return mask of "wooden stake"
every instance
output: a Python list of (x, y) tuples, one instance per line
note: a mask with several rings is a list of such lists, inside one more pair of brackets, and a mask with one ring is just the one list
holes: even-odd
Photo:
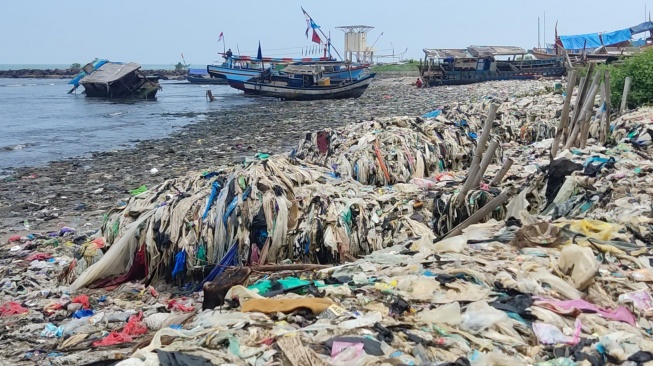
[(606, 138), (605, 144), (610, 133), (611, 117), (611, 96), (610, 77), (610, 73), (606, 69), (604, 78), (605, 82), (605, 86), (606, 90), (605, 89), (606, 101), (606, 109), (605, 114), (606, 118), (604, 126), (605, 130), (604, 134)]
[(566, 95), (563, 107), (560, 123), (558, 128), (556, 132), (556, 135), (552, 144), (551, 153), (551, 160), (553, 160), (557, 155), (558, 150), (561, 138), (568, 128), (569, 120), (570, 104), (576, 80), (578, 75), (577, 71), (572, 70), (569, 75), (567, 84)]
[(594, 106), (594, 102), (599, 89), (598, 83), (594, 83), (584, 106), (584, 112), (585, 113), (581, 114), (582, 118), (579, 122), (581, 125), (580, 131), (582, 132), (579, 137), (579, 145), (581, 149), (585, 148), (588, 137), (590, 124), (593, 114)]
[(622, 114), (625, 112), (627, 105), (627, 99), (631, 86), (632, 81), (631, 77), (626, 77), (623, 91), (622, 96), (620, 109), (619, 113)]
[(504, 177), (509, 170), (513, 163), (513, 159), (507, 158), (504, 163), (501, 169), (498, 173), (493, 179), (490, 183), (490, 186), (495, 186), (501, 183)]
[(489, 145), (483, 156), (478, 172), (475, 177), (472, 187), (477, 187), (480, 183), (492, 159), (499, 144), (496, 140), (492, 140)]
[(482, 151), (484, 150), (491, 131), (493, 122), (496, 116), (496, 112), (499, 107), (495, 104), (491, 104), (490, 107), (489, 112), (484, 125), (481, 136), (479, 138), (477, 145), (467, 177), (463, 186), (457, 197), (455, 204), (458, 205), (462, 202), (466, 194), (471, 188), (480, 167), (480, 163)]
[(478, 223), (481, 219), (489, 214), (506, 201), (507, 201), (510, 195), (510, 190), (504, 190), (501, 194), (493, 199), (464, 221), (453, 229), (442, 238), (443, 239), (449, 238), (455, 236), (460, 235), (464, 229), (471, 225)]
[(212, 94), (211, 90), (207, 90), (206, 93), (206, 99), (212, 102), (216, 100), (214, 96)]

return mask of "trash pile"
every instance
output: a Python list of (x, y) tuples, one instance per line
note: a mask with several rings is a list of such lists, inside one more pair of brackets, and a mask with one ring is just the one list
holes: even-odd
[[(651, 296), (653, 225), (653, 160), (651, 154), (653, 108), (643, 108), (614, 119), (606, 145), (600, 144), (600, 119), (583, 148), (572, 146), (550, 157), (554, 133), (529, 122), (553, 123), (560, 108), (545, 109), (540, 119), (508, 117), (519, 112), (529, 116), (528, 107), (489, 106), (474, 118), (455, 115), (444, 107), (435, 117), (382, 119), (310, 134), (288, 157), (261, 154), (234, 167), (192, 174), (134, 194), (129, 201), (109, 212), (98, 236), (64, 232), (49, 236), (16, 238), (0, 251), (0, 267), (4, 272), (0, 300), (1, 339), (14, 347), (0, 351), (1, 358), (27, 363), (78, 364), (103, 359), (118, 365), (476, 365), (643, 365), (653, 360), (653, 300)], [(491, 140), (503, 120), (509, 135), (527, 126), (525, 137)], [(461, 150), (444, 150), (444, 130)], [(450, 159), (460, 153), (468, 154), (455, 168)], [(533, 98), (529, 105), (536, 107), (545, 97)], [(459, 126), (464, 118), (470, 129)]]

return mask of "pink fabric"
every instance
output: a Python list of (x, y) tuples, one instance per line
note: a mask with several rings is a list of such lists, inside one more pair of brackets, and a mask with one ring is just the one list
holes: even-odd
[[(540, 298), (536, 298), (534, 305), (538, 306), (538, 303), (554, 305), (553, 306), (561, 310), (570, 311), (576, 310), (588, 313), (596, 313), (606, 319), (615, 320), (627, 323), (634, 326), (636, 322), (635, 316), (626, 308), (621, 306), (614, 310), (609, 310), (603, 309), (582, 299), (561, 301), (558, 301)], [(541, 307), (549, 308), (547, 305)]]

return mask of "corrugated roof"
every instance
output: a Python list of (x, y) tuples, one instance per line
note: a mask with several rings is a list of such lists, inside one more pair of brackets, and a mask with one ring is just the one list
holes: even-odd
[(471, 46), (467, 49), (473, 56), (478, 57), (487, 56), (510, 55), (514, 55), (527, 54), (526, 50), (520, 47), (512, 46)]
[(470, 57), (466, 49), (423, 49), (428, 58), (447, 58), (451, 57), (456, 58), (463, 58)]
[(103, 65), (89, 75), (85, 76), (79, 83), (108, 83), (119, 79), (141, 68), (140, 65), (132, 62), (126, 63), (118, 63), (110, 62)]

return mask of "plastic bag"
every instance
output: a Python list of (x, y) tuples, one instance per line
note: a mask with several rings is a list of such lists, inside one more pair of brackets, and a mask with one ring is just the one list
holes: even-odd
[(138, 315), (131, 316), (128, 321), (122, 332), (122, 333), (127, 334), (131, 336), (140, 335), (147, 333), (147, 328), (145, 324), (141, 321), (143, 316), (142, 310)]
[(548, 345), (557, 344), (565, 344), (574, 345), (578, 343), (580, 339), (581, 323), (580, 319), (576, 319), (574, 333), (573, 337), (565, 335), (555, 326), (550, 324), (539, 322), (533, 323), (532, 328), (540, 343)]
[(422, 311), (423, 312), (418, 313), (417, 318), (418, 321), (428, 324), (439, 324), (443, 323), (453, 325), (460, 324), (462, 321), (461, 311), (460, 306), (458, 302), (451, 302), (453, 303), (446, 304), (434, 309)]
[(168, 301), (168, 305), (167, 307), (169, 310), (186, 312), (190, 312), (194, 310), (194, 307), (191, 300), (184, 297), (185, 298), (177, 299), (171, 299)]
[(458, 253), (462, 252), (465, 247), (467, 243), (466, 237), (462, 235), (457, 236), (453, 237), (439, 241), (439, 242), (435, 243), (434, 248), (435, 253), (442, 253), (453, 252)]
[(29, 310), (25, 308), (22, 307), (19, 303), (15, 302), (9, 302), (0, 306), (0, 317), (4, 317), (9, 316), (23, 314), (28, 312)]
[(87, 295), (80, 295), (72, 299), (72, 303), (78, 303), (82, 304), (83, 309), (90, 309), (90, 303), (89, 299)]
[(461, 329), (466, 330), (473, 334), (478, 334), (498, 322), (507, 321), (508, 317), (505, 313), (492, 307), (485, 301), (479, 301), (470, 304), (462, 317), (462, 323), (460, 327)]
[(563, 248), (558, 261), (558, 265), (563, 272), (570, 276), (575, 288), (579, 290), (585, 290), (593, 281), (599, 266), (592, 249), (588, 247), (581, 247), (575, 244), (571, 244)]
[(94, 314), (93, 310), (87, 309), (80, 309), (82, 310), (78, 310), (71, 316), (75, 319), (79, 319), (93, 316)]

